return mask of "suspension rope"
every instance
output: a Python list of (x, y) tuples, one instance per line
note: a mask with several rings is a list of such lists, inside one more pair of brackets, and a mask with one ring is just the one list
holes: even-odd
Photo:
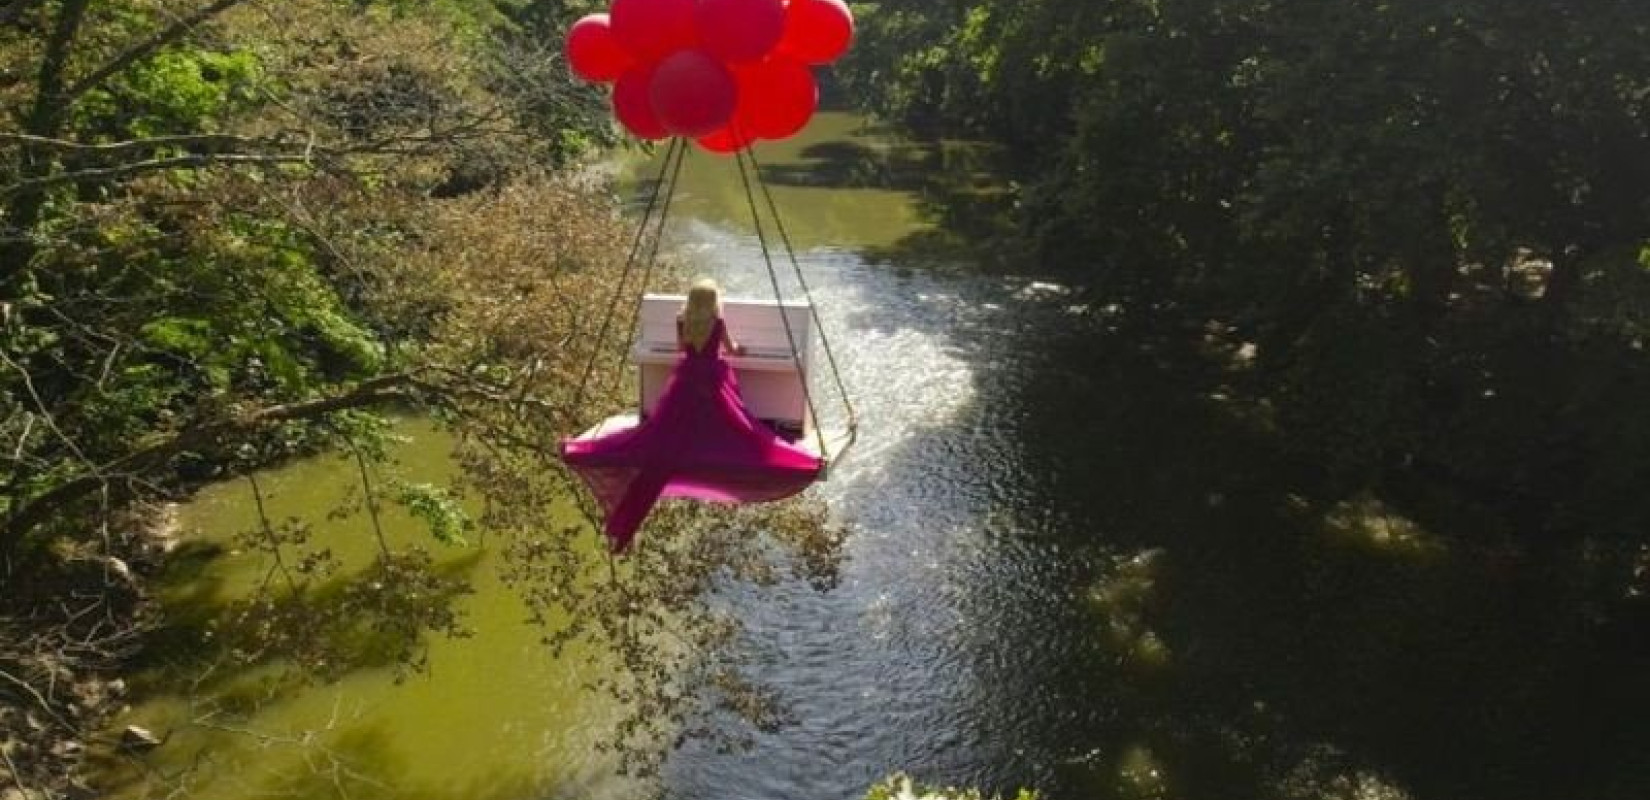
[(828, 461), (829, 453), (819, 415), (807, 380), (808, 374), (802, 362), (802, 353), (786, 309), (782, 292), (746, 164), (746, 150), (739, 150), (735, 154), (747, 201), (772, 288), (779, 307), (781, 320), (791, 352), (792, 359), (797, 368), (805, 403), (812, 420), (820, 451), (820, 456)]
[[(649, 280), (658, 251), (682, 159), (687, 147), (685, 140), (672, 138), (657, 174), (642, 218), (639, 223), (618, 284), (615, 288), (605, 313), (599, 331), (575, 393), (574, 401), (566, 415), (578, 426), (578, 420), (597, 361), (601, 358), (612, 323), (643, 248), (649, 226), (662, 197), (665, 203), (659, 213), (657, 228), (643, 278), (643, 286)], [(599, 532), (603, 525), (602, 518), (587, 493), (574, 491), (575, 505), (591, 526)], [(610, 559), (610, 581), (618, 581)], [(617, 387), (615, 382), (607, 388), (610, 394)]]
[[(576, 422), (578, 413), (583, 404), (589, 383), (604, 348), (619, 303), (642, 248), (647, 229), (665, 187), (668, 170), (678, 151), (687, 147), (686, 142), (680, 139), (672, 139), (655, 181), (654, 186), (624, 265), (618, 286), (613, 293), (588, 360), (585, 366), (568, 413)], [(659, 228), (662, 234), (664, 218), (661, 214)]]
[(756, 173), (757, 183), (761, 190), (799, 285), (806, 300), (837, 390), (845, 409), (849, 438), (842, 449), (849, 447), (857, 438), (858, 419), (856, 410), (847, 389), (837, 360), (822, 320), (788, 232), (768, 184), (763, 178), (754, 148), (748, 148), (747, 154)]
[[(735, 153), (741, 181), (793, 361), (797, 369), (808, 414), (812, 421), (821, 457), (829, 462), (832, 458), (803, 358), (804, 351), (785, 307), (785, 299), (750, 173), (755, 172), (755, 186), (759, 188), (821, 341), (836, 389), (846, 411), (848, 434), (843, 451), (857, 439), (858, 415), (850, 398), (839, 365), (790, 236), (754, 153), (748, 148)], [(642, 264), (641, 286), (645, 287), (652, 277), (663, 242), (665, 227), (690, 145), (685, 139), (674, 137), (667, 148), (617, 286), (607, 306), (596, 340), (579, 382), (569, 414), (575, 416), (585, 400), (597, 362), (604, 349), (632, 274)], [(587, 519), (599, 529), (602, 522), (589, 498), (575, 491), (576, 504)], [(631, 314), (630, 327), (633, 331), (640, 320), (641, 304), (637, 302)], [(616, 371), (606, 391), (610, 394), (617, 389), (620, 371)], [(610, 558), (609, 580), (618, 578)], [(650, 224), (654, 229), (650, 246), (646, 243)], [(648, 248), (646, 258), (641, 258), (644, 247)]]
[[(665, 191), (658, 226), (647, 257), (643, 262), (643, 273), (639, 286), (642, 291), (646, 291), (658, 262), (664, 236), (664, 225), (669, 215), (678, 186), (684, 162), (691, 149), (683, 139), (676, 139), (683, 145), (676, 149), (673, 155), (675, 162), (673, 166), (668, 163), (673, 154), (667, 153), (667, 167), (670, 171), (669, 184)], [(639, 301), (633, 304), (628, 326), (625, 330), (635, 332), (640, 321), (641, 303)], [(608, 394), (613, 394), (626, 371), (622, 369), (615, 370), (607, 388)]]

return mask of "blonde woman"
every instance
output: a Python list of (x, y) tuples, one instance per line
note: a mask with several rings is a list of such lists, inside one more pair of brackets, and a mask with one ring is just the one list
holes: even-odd
[(677, 321), (679, 349), (689, 352), (702, 350), (716, 332), (718, 325), (722, 325), (722, 345), (727, 353), (743, 356), (745, 349), (731, 338), (722, 322), (722, 311), (719, 287), (713, 279), (701, 278), (693, 282)]
[(635, 426), (596, 438), (567, 440), (562, 443), (562, 459), (585, 481), (606, 511), (605, 531), (614, 552), (625, 551), (656, 502), (663, 497), (725, 503), (750, 503), (781, 499), (801, 491), (816, 479), (822, 464), (820, 457), (783, 439), (749, 412), (742, 402), (736, 375), (724, 355), (745, 352), (729, 335), (721, 313), (720, 292), (715, 282), (703, 279), (693, 283), (678, 319), (678, 344), (682, 354), (652, 414)]

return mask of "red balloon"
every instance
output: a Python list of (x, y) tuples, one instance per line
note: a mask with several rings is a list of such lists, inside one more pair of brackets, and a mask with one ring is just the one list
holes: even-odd
[(630, 56), (618, 43), (612, 33), (609, 16), (605, 14), (591, 14), (577, 21), (568, 31), (565, 42), (565, 51), (568, 62), (573, 72), (583, 79), (598, 82), (608, 82), (616, 79), (629, 69), (633, 62)]
[(787, 13), (785, 31), (777, 50), (808, 64), (824, 64), (835, 60), (848, 50), (854, 35), (854, 20), (851, 12), (843, 0), (791, 0)]
[(758, 60), (769, 53), (779, 42), (785, 30), (786, 10), (783, 0), (699, 0), (696, 12), (696, 20), (700, 39), (705, 50), (726, 62), (735, 63)]
[(697, 140), (699, 146), (709, 152), (725, 155), (732, 154), (753, 144), (753, 140), (736, 132), (736, 126), (731, 125)]
[(668, 57), (658, 65), (649, 92), (653, 110), (666, 129), (677, 135), (693, 138), (706, 136), (727, 125), (735, 109), (738, 92), (736, 81), (730, 70), (719, 61), (700, 50), (685, 50)]
[(618, 79), (613, 91), (612, 102), (615, 116), (627, 130), (639, 138), (649, 140), (661, 140), (669, 137), (670, 133), (655, 113), (650, 98), (650, 89), (654, 79), (657, 67), (653, 65), (642, 65), (631, 69)]
[(759, 63), (741, 68), (738, 73), (740, 98), (736, 118), (736, 127), (748, 136), (775, 140), (788, 138), (800, 132), (811, 119), (818, 106), (819, 90), (811, 70), (799, 61), (783, 55), (775, 55)]
[(679, 50), (694, 46), (697, 41), (694, 17), (695, 0), (614, 0), (611, 9), (611, 25), (613, 33), (619, 44), (639, 62), (657, 61)]

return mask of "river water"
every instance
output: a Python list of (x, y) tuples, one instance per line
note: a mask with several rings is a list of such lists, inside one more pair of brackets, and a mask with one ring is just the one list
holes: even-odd
[[(739, 643), (758, 678), (781, 693), (795, 721), (734, 753), (691, 742), (669, 758), (660, 781), (665, 796), (687, 800), (848, 800), (891, 772), (1002, 791), (1032, 785), (1053, 798), (1326, 798), (1631, 797), (1647, 776), (1635, 743), (1650, 740), (1627, 712), (1646, 696), (1625, 670), (1598, 666), (1600, 642), (1546, 602), (1555, 595), (1580, 603), (1574, 583), (1533, 581), (1484, 553), (1467, 553), (1371, 500), (1318, 509), (1289, 490), (1288, 465), (1267, 450), (1209, 381), (1175, 373), (1163, 345), (1125, 338), (1062, 286), (968, 258), (971, 225), (949, 211), (993, 187), (977, 148), (905, 144), (848, 115), (823, 114), (804, 138), (760, 151), (861, 413), (861, 442), (817, 492), (848, 533), (840, 585), (826, 592), (800, 583), (725, 592), (747, 629)], [(616, 710), (580, 690), (580, 667), (548, 657), (520, 602), (493, 576), (495, 555), (484, 547), (443, 551), (441, 561), (477, 584), (461, 602), (473, 637), (432, 641), (428, 671), (400, 682), (388, 669), (355, 669), (334, 683), (293, 687), (242, 674), (207, 685), (252, 712), (223, 717), (191, 686), (156, 680), (127, 720), (173, 736), (140, 763), (110, 768), (108, 787), (119, 796), (273, 797), (631, 799), (656, 788), (618, 777), (596, 745)], [(699, 154), (689, 160), (670, 226), (676, 248), (736, 296), (771, 295), (732, 161)], [(200, 541), (220, 544), (181, 564), (165, 591), (178, 609), (236, 598), (268, 571), (260, 555), (235, 550), (228, 536), (253, 525), (252, 499), (244, 483), (210, 488), (182, 512), (182, 527)], [(262, 477), (271, 517), (306, 517), (347, 556), (373, 547), (362, 519), (327, 520), (351, 479), (352, 462), (322, 457)], [(434, 480), (451, 470), (445, 440), (431, 428), (409, 421), (397, 453), (407, 472)]]

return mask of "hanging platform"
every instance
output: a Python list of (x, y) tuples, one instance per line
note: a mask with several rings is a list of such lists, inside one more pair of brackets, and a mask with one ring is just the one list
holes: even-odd
[[(794, 302), (781, 303), (726, 299), (723, 303), (723, 320), (734, 339), (745, 348), (745, 354), (724, 356), (737, 377), (746, 409), (786, 440), (818, 457), (822, 465), (818, 479), (825, 480), (833, 464), (842, 457), (855, 438), (850, 428), (820, 430), (810, 410), (805, 384), (813, 369), (814, 315), (810, 304)], [(637, 411), (609, 417), (576, 437), (574, 441), (586, 441), (636, 427), (643, 417), (653, 412), (676, 364), (684, 357), (677, 345), (676, 318), (686, 299), (680, 295), (648, 294), (640, 300), (638, 339), (631, 351), (631, 362), (639, 369)], [(794, 336), (800, 352), (793, 354), (789, 343)]]
[[(636, 411), (612, 417), (561, 444), (561, 457), (601, 504), (601, 516), (580, 501), (588, 519), (601, 525), (613, 551), (624, 552), (658, 499), (671, 497), (712, 502), (761, 503), (790, 497), (825, 477), (857, 439), (857, 416), (800, 264), (753, 153), (739, 151), (736, 160), (772, 291), (774, 302), (726, 301), (706, 343), (689, 353), (679, 352), (676, 318), (685, 298), (669, 295), (645, 295), (636, 310), (638, 336), (630, 358), (639, 371)], [(643, 265), (640, 286), (648, 286), (688, 145), (684, 139), (672, 139), (617, 287), (607, 305), (592, 353), (601, 354), (635, 267)], [(816, 340), (843, 411), (839, 430), (824, 430), (810, 379), (814, 377)], [(758, 203), (759, 190), (804, 302), (787, 304)], [(581, 377), (572, 407), (580, 408), (597, 361), (594, 354)], [(708, 357), (729, 340), (743, 347), (740, 355)]]

